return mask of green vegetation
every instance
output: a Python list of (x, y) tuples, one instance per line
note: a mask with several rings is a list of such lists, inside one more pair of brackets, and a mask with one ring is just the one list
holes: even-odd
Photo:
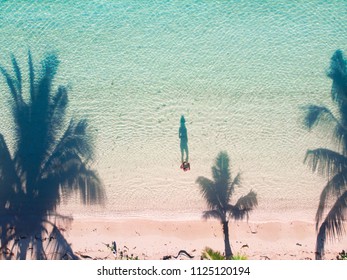
[(236, 253), (238, 254), (233, 255), (232, 260), (247, 260), (248, 259), (246, 255), (240, 253)]
[[(207, 247), (203, 250), (201, 258), (204, 260), (226, 260), (226, 259), (225, 255), (218, 251), (214, 251), (214, 250), (208, 247)], [(246, 260), (248, 259), (246, 255), (239, 253), (238, 253), (232, 256), (231, 260)]]
[(248, 218), (249, 213), (257, 206), (257, 197), (255, 192), (251, 191), (246, 195), (239, 198), (235, 204), (230, 204), (231, 198), (235, 191), (235, 187), (241, 185), (240, 178), (240, 174), (236, 174), (235, 178), (231, 178), (229, 166), (229, 158), (227, 152), (220, 152), (215, 160), (215, 164), (212, 168), (212, 172), (213, 180), (203, 177), (198, 177), (196, 181), (199, 185), (202, 195), (205, 199), (210, 210), (204, 211), (203, 216), (204, 219), (214, 218), (219, 220), (223, 227), (225, 251), (225, 255), (227, 259), (231, 259), (233, 255), (230, 244), (229, 237), (229, 219), (239, 220), (243, 220), (244, 218)]
[(207, 247), (203, 250), (201, 258), (207, 260), (225, 260), (225, 255), (218, 251), (214, 251), (214, 250), (208, 247)]
[(338, 255), (336, 258), (338, 259), (336, 260), (347, 260), (347, 252), (344, 250), (342, 250)]
[(138, 256), (134, 256), (134, 254), (130, 254), (126, 251), (120, 251), (119, 255), (120, 255), (119, 259), (122, 260), (139, 260), (139, 257)]

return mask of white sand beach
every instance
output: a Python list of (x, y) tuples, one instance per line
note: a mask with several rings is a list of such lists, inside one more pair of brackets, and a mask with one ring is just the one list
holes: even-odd
[[(74, 251), (81, 259), (115, 259), (111, 251), (105, 246), (113, 241), (117, 243), (118, 252), (123, 251), (129, 255), (138, 256), (139, 259), (150, 260), (159, 260), (166, 256), (176, 256), (180, 250), (185, 250), (196, 259), (200, 259), (202, 250), (207, 246), (223, 252), (224, 248), (222, 228), (218, 221), (160, 221), (131, 219), (125, 220), (80, 219), (73, 221), (70, 229), (66, 229), (65, 236), (71, 244)], [(290, 223), (273, 222), (263, 223), (234, 222), (229, 224), (231, 245), (234, 253), (240, 253), (246, 255), (249, 260), (307, 260), (315, 258), (315, 229), (313, 223), (294, 221)], [(337, 254), (347, 246), (346, 239), (339, 242), (327, 244), (325, 259), (336, 259)], [(190, 259), (185, 256), (181, 256), (177, 259)]]

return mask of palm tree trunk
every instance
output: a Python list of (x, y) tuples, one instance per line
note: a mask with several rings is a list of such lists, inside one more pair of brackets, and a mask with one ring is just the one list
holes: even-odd
[(233, 256), (229, 239), (229, 234), (228, 221), (224, 221), (222, 222), (223, 228), (224, 237), (225, 253), (226, 259), (231, 259), (232, 255)]

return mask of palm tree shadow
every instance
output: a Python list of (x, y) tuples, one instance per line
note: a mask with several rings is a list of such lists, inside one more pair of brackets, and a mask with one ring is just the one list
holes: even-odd
[(345, 227), (347, 203), (347, 102), (347, 62), (341, 50), (336, 50), (331, 59), (330, 66), (327, 76), (332, 79), (332, 84), (331, 97), (336, 106), (337, 110), (333, 111), (325, 106), (309, 105), (304, 107), (305, 113), (304, 123), (307, 129), (312, 130), (316, 125), (321, 125), (333, 133), (333, 138), (336, 140), (338, 148), (336, 151), (325, 148), (319, 148), (307, 151), (304, 162), (310, 166), (313, 172), (317, 172), (327, 178), (327, 182), (322, 191), (320, 197), (315, 219), (317, 235), (316, 242), (316, 259), (324, 259), (326, 242), (336, 239), (340, 239), (345, 233)]
[(246, 195), (240, 197), (235, 204), (231, 204), (231, 199), (235, 191), (236, 187), (241, 185), (241, 174), (239, 173), (233, 178), (231, 177), (229, 165), (229, 155), (225, 152), (220, 152), (216, 158), (215, 164), (212, 168), (212, 174), (213, 180), (200, 176), (197, 178), (196, 182), (199, 186), (201, 194), (205, 198), (209, 210), (203, 212), (203, 218), (208, 219), (213, 218), (219, 220), (222, 225), (224, 237), (225, 256), (229, 260), (233, 255), (231, 248), (229, 237), (229, 219), (242, 220), (249, 217), (249, 213), (255, 209), (258, 205), (257, 194), (252, 190)]
[(59, 61), (55, 53), (49, 54), (41, 61), (41, 71), (35, 71), (30, 50), (28, 56), (29, 76), (29, 98), (23, 98), (22, 72), (14, 56), (11, 57), (13, 74), (0, 65), (0, 69), (10, 93), (10, 103), (13, 122), (14, 146), (9, 149), (4, 136), (0, 133), (0, 258), (9, 259), (59, 259), (63, 257), (73, 259), (77, 258), (73, 253), (71, 246), (64, 237), (58, 224), (68, 225), (72, 221), (72, 217), (66, 217), (56, 214), (56, 208), (60, 202), (62, 196), (68, 196), (77, 192), (84, 204), (103, 203), (105, 199), (105, 195), (101, 181), (96, 171), (91, 169), (90, 165), (93, 159), (93, 145), (92, 136), (88, 130), (88, 125), (85, 119), (77, 121), (71, 119), (66, 126), (66, 111), (68, 103), (68, 89), (64, 86), (60, 86), (53, 94), (53, 81), (58, 69)]

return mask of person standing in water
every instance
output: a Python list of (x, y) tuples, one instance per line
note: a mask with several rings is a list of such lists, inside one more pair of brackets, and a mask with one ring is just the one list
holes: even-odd
[[(188, 142), (187, 129), (185, 125), (185, 119), (183, 115), (182, 114), (180, 121), (179, 136), (180, 140), (181, 158), (182, 163), (184, 162), (188, 162), (189, 157), (188, 148)], [(184, 152), (185, 154), (185, 161), (184, 158)]]

